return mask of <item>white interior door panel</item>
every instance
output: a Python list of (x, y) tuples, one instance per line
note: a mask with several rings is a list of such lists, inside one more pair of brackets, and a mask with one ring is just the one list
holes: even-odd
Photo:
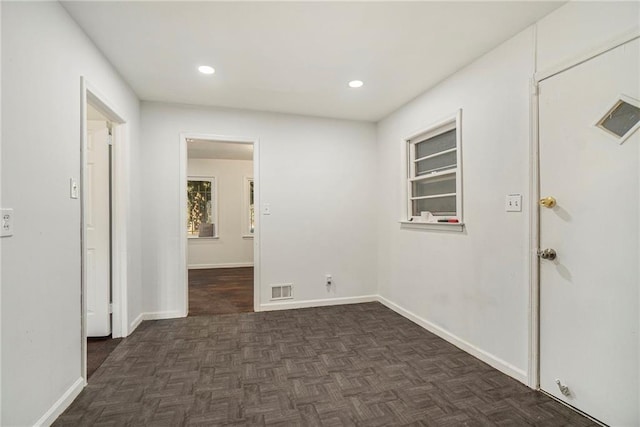
[(619, 139), (595, 126), (620, 94), (640, 100), (640, 43), (637, 39), (541, 82), (539, 86), (540, 189), (541, 197), (552, 196), (558, 203), (552, 208), (540, 207), (540, 248), (553, 248), (557, 254), (556, 260), (540, 259), (540, 381), (542, 389), (603, 422), (615, 426), (640, 426), (639, 370), (640, 366), (639, 339), (640, 316), (639, 311), (640, 216), (639, 199), (640, 132), (636, 132), (621, 145)]
[(109, 310), (110, 298), (110, 218), (109, 195), (110, 188), (108, 132), (106, 122), (88, 120), (86, 181), (88, 186), (85, 192), (86, 202), (86, 255), (87, 281), (86, 287), (87, 297), (87, 336), (92, 337), (108, 336), (111, 332), (111, 323)]

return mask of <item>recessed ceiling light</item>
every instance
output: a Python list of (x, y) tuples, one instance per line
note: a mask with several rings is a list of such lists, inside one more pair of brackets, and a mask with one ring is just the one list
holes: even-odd
[(203, 66), (199, 66), (198, 69), (201, 73), (210, 75), (215, 73), (215, 69), (213, 67), (205, 65), (201, 65)]
[(353, 80), (348, 83), (349, 87), (354, 88), (359, 88), (363, 86), (363, 82), (359, 80)]

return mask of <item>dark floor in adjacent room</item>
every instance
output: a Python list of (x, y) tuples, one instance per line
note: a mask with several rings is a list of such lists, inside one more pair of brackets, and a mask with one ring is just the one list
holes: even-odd
[(93, 338), (87, 338), (87, 380), (89, 380), (96, 371), (119, 344), (122, 340), (122, 338), (113, 339), (110, 335), (109, 337)]
[(241, 313), (254, 311), (253, 302), (254, 294), (253, 281), (254, 267), (237, 268), (197, 269), (189, 270), (189, 316), (196, 316)]
[(59, 426), (127, 425), (136, 426), (224, 425), (343, 426), (398, 426), (402, 425), (461, 426), (499, 425), (506, 426), (588, 426), (592, 422), (539, 392), (533, 391), (378, 303), (360, 304), (280, 311), (197, 317), (143, 322), (133, 334), (121, 343), (98, 370), (92, 380), (54, 425)]

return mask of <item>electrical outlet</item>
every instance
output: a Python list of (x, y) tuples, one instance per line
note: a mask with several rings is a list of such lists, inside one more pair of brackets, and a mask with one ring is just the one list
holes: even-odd
[(332, 275), (330, 274), (326, 274), (325, 279), (326, 277), (326, 286), (331, 286), (332, 284)]
[(7, 237), (13, 235), (13, 209), (1, 209), (1, 224), (0, 237)]
[(510, 194), (506, 196), (505, 207), (506, 212), (522, 212), (522, 194)]

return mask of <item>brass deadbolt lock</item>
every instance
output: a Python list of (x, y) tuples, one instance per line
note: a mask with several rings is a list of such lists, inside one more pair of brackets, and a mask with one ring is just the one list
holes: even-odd
[(552, 208), (557, 205), (555, 204), (557, 203), (555, 198), (551, 196), (547, 196), (549, 197), (541, 198), (539, 202), (540, 206), (547, 208)]

